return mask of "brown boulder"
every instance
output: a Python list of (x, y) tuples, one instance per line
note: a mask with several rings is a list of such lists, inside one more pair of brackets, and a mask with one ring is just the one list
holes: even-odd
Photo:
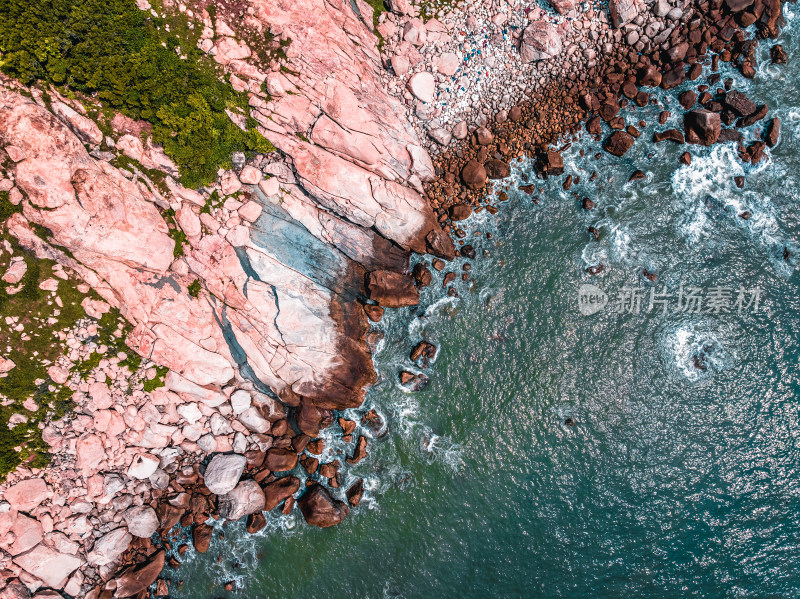
[(662, 89), (668, 90), (678, 86), (686, 80), (686, 74), (684, 66), (680, 65), (668, 71), (662, 76), (661, 85)]
[(165, 552), (163, 549), (158, 551), (144, 563), (132, 567), (125, 570), (121, 575), (116, 578), (116, 588), (114, 592), (114, 597), (131, 597), (145, 590), (157, 579), (164, 567), (165, 559)]
[(719, 138), (721, 130), (721, 119), (719, 114), (706, 110), (695, 110), (684, 115), (684, 127), (686, 135), (686, 141), (690, 143), (697, 143), (708, 146), (716, 142)]
[(743, 93), (736, 90), (732, 90), (726, 94), (722, 104), (730, 109), (738, 116), (748, 116), (756, 112), (758, 106)]
[(637, 77), (639, 85), (650, 87), (658, 87), (662, 81), (662, 76), (658, 69), (655, 65), (650, 64), (649, 66), (644, 67), (638, 72)]
[(493, 180), (502, 179), (510, 176), (510, 166), (506, 163), (500, 160), (495, 159), (491, 159), (486, 162), (484, 167), (488, 178)]
[(288, 471), (294, 468), (297, 462), (298, 457), (294, 450), (273, 447), (268, 450), (264, 465), (269, 471), (276, 472)]
[(368, 317), (371, 322), (378, 322), (381, 320), (384, 313), (384, 308), (377, 305), (371, 304), (364, 304), (364, 310)]
[(654, 132), (653, 136), (653, 140), (656, 144), (666, 140), (672, 141), (679, 144), (684, 144), (684, 136), (682, 132), (677, 129), (669, 129), (662, 132)]
[(481, 189), (485, 186), (487, 179), (487, 173), (483, 165), (474, 160), (470, 160), (464, 167), (462, 170), (461, 176), (464, 183), (467, 187), (473, 190), (477, 190)]
[(300, 486), (300, 480), (294, 476), (287, 476), (278, 479), (262, 487), (266, 498), (264, 511), (270, 511), (276, 508), (279, 504), (299, 490)]
[(453, 206), (449, 209), (449, 213), (451, 220), (456, 221), (461, 221), (467, 219), (472, 213), (472, 207), (468, 205), (462, 204), (458, 204)]
[(199, 553), (204, 553), (208, 551), (213, 533), (213, 528), (206, 524), (197, 524), (194, 528), (192, 534), (192, 539), (195, 550)]
[(475, 139), (478, 145), (487, 145), (493, 142), (493, 134), (485, 127), (480, 127), (475, 130)]
[(246, 529), (249, 534), (254, 534), (266, 527), (266, 519), (263, 513), (258, 513), (249, 515), (247, 519), (246, 525)]
[(625, 131), (614, 131), (606, 141), (604, 148), (606, 151), (615, 156), (621, 157), (630, 149), (634, 142), (634, 137)]
[(364, 492), (364, 488), (363, 479), (360, 478), (352, 484), (346, 491), (346, 496), (351, 507), (357, 507), (360, 502)]
[(424, 264), (420, 262), (415, 265), (413, 270), (412, 275), (416, 283), (420, 287), (424, 287), (429, 286), (432, 282), (432, 274), (428, 268)]
[(368, 456), (367, 447), (368, 442), (366, 436), (360, 436), (355, 448), (353, 456), (345, 459), (349, 464), (353, 465), (357, 464), (361, 461)]
[(322, 421), (322, 414), (318, 408), (314, 405), (311, 399), (303, 398), (298, 409), (295, 412), (295, 419), (297, 426), (301, 432), (311, 437), (316, 437), (319, 433)]
[(367, 276), (367, 288), (370, 298), (382, 306), (393, 308), (412, 306), (419, 304), (419, 292), (410, 276), (386, 270), (372, 271)]
[(535, 165), (537, 171), (547, 176), (557, 176), (563, 174), (564, 170), (564, 166), (563, 159), (560, 152), (555, 150), (548, 150), (540, 155)]
[(765, 135), (764, 140), (769, 147), (774, 147), (777, 143), (779, 138), (780, 130), (780, 121), (778, 117), (774, 117), (769, 123), (767, 127)]
[(349, 509), (345, 503), (332, 497), (326, 488), (314, 482), (298, 501), (298, 505), (307, 523), (314, 526), (323, 527), (329, 527), (339, 523), (349, 514)]

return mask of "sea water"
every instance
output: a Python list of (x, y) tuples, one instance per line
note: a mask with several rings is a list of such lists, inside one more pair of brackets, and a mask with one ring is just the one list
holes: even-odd
[[(706, 148), (649, 142), (653, 131), (681, 125), (676, 93), (658, 95), (661, 105), (626, 113), (628, 122), (647, 121), (643, 134), (625, 158), (595, 157), (600, 145), (584, 138), (565, 153), (567, 172), (582, 178), (568, 193), (561, 188), (562, 178), (534, 180), (531, 163), (516, 163), (509, 195), (497, 216), (481, 211), (463, 224), (479, 256), (447, 265), (458, 274), (466, 261), (473, 265), (471, 282), (456, 281), (459, 298), (445, 296), (439, 272), (419, 307), (388, 312), (380, 326), (385, 336), (375, 355), (379, 378), (366, 401), (388, 419), (388, 434), (369, 443), (370, 458), (346, 471), (347, 484), (363, 476), (366, 490), (362, 504), (339, 526), (322, 530), (306, 525), (296, 509), (290, 516), (269, 515), (266, 530), (248, 536), (242, 522), (217, 528), (226, 535), (201, 556), (189, 551), (171, 577), (174, 597), (330, 598), (643, 597), (797, 597), (800, 593), (800, 285), (800, 82), (797, 65), (770, 65), (767, 43), (761, 42), (758, 76), (750, 82), (728, 69), (721, 73), (782, 121), (781, 141), (758, 166), (740, 163), (733, 143)], [(440, 347), (436, 360), (424, 370), (409, 362), (409, 349), (423, 338)], [(422, 392), (409, 393), (398, 384), (398, 371), (424, 372), (432, 381)], [(791, 59), (798, 57), (796, 6), (786, 4), (790, 24), (781, 39)], [(526, 172), (538, 189), (532, 197), (516, 190)], [(666, 127), (654, 123), (664, 107), (674, 112)], [(681, 165), (677, 157), (688, 149), (694, 157), (690, 166)], [(627, 182), (635, 168), (646, 172), (645, 180)], [(597, 203), (591, 212), (580, 208), (583, 196)], [(584, 269), (602, 263), (603, 272), (590, 277)], [(598, 241), (585, 232), (590, 225), (600, 230)], [(234, 596), (222, 587), (232, 580), (238, 589)], [(746, 177), (743, 190), (734, 185), (735, 176)], [(643, 269), (658, 276), (654, 283), (642, 276)]]

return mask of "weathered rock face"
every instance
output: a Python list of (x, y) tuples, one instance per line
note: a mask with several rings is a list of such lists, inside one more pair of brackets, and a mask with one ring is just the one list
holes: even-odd
[(233, 490), (237, 485), (246, 465), (246, 459), (244, 455), (234, 454), (225, 455), (221, 454), (213, 457), (206, 468), (204, 475), (204, 481), (207, 488), (213, 493), (217, 495), (224, 495)]
[(520, 54), (522, 61), (527, 62), (549, 59), (561, 53), (562, 49), (562, 41), (557, 29), (554, 25), (546, 21), (533, 21), (524, 31), (520, 48)]
[(126, 570), (123, 574), (116, 578), (116, 589), (113, 596), (120, 597), (131, 597), (144, 590), (154, 582), (161, 572), (164, 566), (165, 560), (165, 553), (163, 549), (155, 553), (148, 561), (141, 565)]
[(305, 519), (309, 524), (320, 527), (329, 527), (337, 524), (349, 514), (349, 509), (345, 503), (332, 497), (326, 488), (318, 484), (312, 484), (298, 501), (298, 504)]
[(419, 293), (414, 284), (413, 280), (410, 276), (388, 271), (375, 271), (368, 274), (367, 287), (370, 299), (374, 300), (381, 306), (393, 308), (417, 305), (419, 301)]
[(219, 497), (218, 510), (220, 516), (229, 520), (237, 520), (243, 517), (263, 510), (265, 505), (265, 495), (261, 488), (256, 481), (252, 480), (241, 481), (231, 492)]

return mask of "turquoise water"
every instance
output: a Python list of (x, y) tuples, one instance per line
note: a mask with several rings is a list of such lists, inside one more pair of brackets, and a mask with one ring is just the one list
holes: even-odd
[[(324, 531), (306, 526), (299, 515), (271, 516), (267, 530), (250, 537), (241, 523), (227, 526), (205, 556), (188, 553), (172, 575), (174, 597), (470, 597), (797, 597), (800, 593), (800, 375), (798, 274), (800, 219), (800, 87), (795, 66), (772, 67), (764, 60), (755, 81), (735, 83), (782, 118), (783, 138), (766, 161), (755, 167), (738, 162), (733, 144), (708, 149), (692, 147), (692, 166), (681, 166), (676, 158), (687, 148), (649, 144), (652, 125), (624, 159), (579, 157), (580, 146), (592, 157), (598, 145), (575, 145), (566, 158), (568, 172), (582, 176), (577, 199), (561, 189), (561, 179), (543, 182), (538, 205), (516, 190), (496, 217), (483, 212), (465, 223), (479, 255), (473, 263), (473, 286), (458, 281), (459, 299), (442, 298), (441, 275), (424, 294), (421, 308), (394, 311), (380, 324), (385, 336), (376, 357), (380, 379), (367, 401), (389, 419), (389, 434), (370, 443), (370, 457), (347, 473), (348, 480), (365, 477), (367, 496), (342, 525)], [(715, 287), (729, 288), (731, 312), (701, 313), (647, 310), (651, 289), (676, 292), (682, 283), (710, 298)], [(591, 283), (613, 297), (625, 287), (640, 289), (645, 299), (639, 313), (614, 313), (610, 306), (588, 317), (578, 310), (578, 288)], [(425, 371), (432, 381), (421, 393), (405, 393), (396, 382), (397, 372), (411, 367), (407, 351), (423, 337), (441, 348), (435, 363)], [(758, 310), (734, 308), (738, 290), (761, 292)], [(798, 55), (793, 17), (782, 41), (791, 57)], [(649, 108), (628, 121), (654, 121), (659, 109)], [(598, 206), (589, 214), (580, 208), (580, 197), (591, 197)], [(602, 275), (590, 278), (583, 269), (602, 261)], [(648, 173), (644, 181), (626, 183), (636, 167)], [(659, 275), (655, 285), (641, 277), (642, 267)], [(240, 589), (234, 596), (221, 587), (232, 579)], [(599, 242), (585, 233), (590, 224), (601, 231)], [(736, 175), (745, 175), (744, 190), (734, 185)], [(753, 215), (746, 221), (737, 216), (746, 209)], [(531, 167), (522, 163), (514, 177)]]

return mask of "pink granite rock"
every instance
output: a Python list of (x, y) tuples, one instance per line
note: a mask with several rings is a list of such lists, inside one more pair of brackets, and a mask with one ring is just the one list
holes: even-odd
[(42, 544), (40, 544), (28, 552), (14, 558), (14, 562), (31, 575), (43, 581), (46, 586), (56, 589), (63, 588), (72, 572), (76, 570), (83, 562), (79, 557), (60, 553)]
[(43, 479), (39, 478), (32, 478), (17, 483), (8, 488), (4, 494), (5, 500), (9, 502), (14, 510), (29, 512), (33, 510), (43, 502), (48, 497), (49, 493), (47, 485)]
[(409, 79), (408, 86), (409, 91), (416, 97), (423, 102), (429, 103), (433, 101), (436, 87), (436, 83), (432, 74), (427, 72), (420, 72), (415, 74)]

